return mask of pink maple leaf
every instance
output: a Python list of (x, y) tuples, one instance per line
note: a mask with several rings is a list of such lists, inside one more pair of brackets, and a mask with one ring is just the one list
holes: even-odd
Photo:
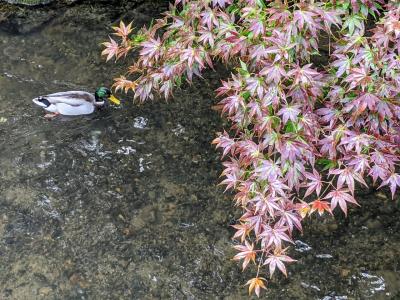
[(103, 50), (101, 54), (103, 55), (107, 55), (106, 61), (108, 61), (113, 57), (118, 55), (120, 49), (118, 43), (110, 37), (109, 36), (110, 42), (105, 42), (101, 44), (107, 48)]
[(320, 174), (314, 169), (313, 168), (313, 173), (305, 172), (304, 176), (309, 180), (306, 185), (308, 188), (306, 192), (304, 197), (311, 195), (315, 190), (318, 197), (319, 196), (322, 186), (322, 179)]
[(269, 255), (267, 259), (265, 260), (264, 265), (269, 265), (270, 278), (274, 274), (276, 267), (287, 277), (287, 273), (286, 268), (283, 262), (292, 262), (297, 261), (284, 254), (286, 249), (278, 251), (277, 252), (276, 250), (274, 254)]
[(387, 179), (383, 181), (379, 188), (383, 187), (381, 186), (389, 185), (391, 191), (392, 197), (393, 199), (396, 191), (397, 186), (400, 186), (400, 175), (396, 173), (392, 173)]
[(282, 115), (283, 123), (285, 123), (286, 124), (288, 120), (291, 120), (292, 122), (296, 122), (297, 118), (301, 111), (300, 110), (301, 105), (289, 105), (280, 109), (277, 115)]
[(332, 191), (325, 196), (324, 199), (331, 199), (331, 208), (332, 212), (336, 207), (338, 203), (340, 207), (347, 217), (347, 202), (352, 203), (358, 205), (358, 204), (352, 195), (348, 193), (350, 191), (347, 189), (337, 189), (333, 191)]

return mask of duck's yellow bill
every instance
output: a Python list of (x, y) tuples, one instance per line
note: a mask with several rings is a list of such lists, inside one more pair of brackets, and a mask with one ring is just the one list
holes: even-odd
[(111, 95), (108, 99), (112, 102), (117, 105), (120, 105), (120, 100), (113, 95)]

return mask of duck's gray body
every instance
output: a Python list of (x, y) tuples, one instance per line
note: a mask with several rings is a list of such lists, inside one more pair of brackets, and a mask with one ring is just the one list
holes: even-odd
[(100, 106), (104, 104), (104, 102), (96, 102), (94, 94), (82, 91), (69, 91), (65, 92), (61, 92), (42, 96), (33, 99), (34, 103), (42, 107), (47, 111), (53, 113), (70, 116), (83, 115), (90, 114), (94, 112), (96, 106)]

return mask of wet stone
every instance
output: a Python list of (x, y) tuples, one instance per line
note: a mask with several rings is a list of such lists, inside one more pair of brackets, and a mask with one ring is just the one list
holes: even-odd
[(371, 230), (375, 230), (381, 228), (382, 226), (381, 222), (379, 220), (373, 219), (369, 219), (366, 223), (367, 228)]
[(38, 294), (41, 296), (47, 296), (53, 291), (51, 287), (43, 287), (39, 289)]

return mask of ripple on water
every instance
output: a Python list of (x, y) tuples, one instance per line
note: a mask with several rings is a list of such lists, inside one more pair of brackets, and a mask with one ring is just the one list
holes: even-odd
[(329, 296), (324, 296), (324, 297), (320, 299), (322, 300), (345, 300), (349, 299), (348, 296), (336, 295), (332, 295), (334, 296), (327, 295)]
[(175, 128), (172, 129), (172, 131), (176, 136), (180, 136), (184, 134), (185, 133), (185, 129), (182, 125), (178, 123)]
[(117, 154), (121, 154), (126, 155), (135, 154), (137, 151), (133, 147), (129, 146), (122, 146), (121, 148), (117, 150)]
[(312, 248), (312, 247), (307, 244), (304, 242), (300, 240), (295, 240), (295, 251), (303, 253), (301, 252), (307, 252), (313, 249)]
[(133, 121), (133, 127), (139, 129), (144, 129), (146, 128), (148, 123), (148, 119), (144, 117), (140, 116), (136, 117), (135, 117)]
[(362, 272), (358, 275), (353, 276), (354, 279), (356, 279), (361, 288), (362, 293), (363, 291), (363, 296), (368, 297), (372, 297), (375, 295), (380, 292), (384, 292), (386, 289), (386, 284), (384, 278), (381, 276), (376, 275), (365, 272)]
[(333, 256), (329, 254), (317, 254), (316, 257), (322, 259), (329, 259), (333, 258)]

